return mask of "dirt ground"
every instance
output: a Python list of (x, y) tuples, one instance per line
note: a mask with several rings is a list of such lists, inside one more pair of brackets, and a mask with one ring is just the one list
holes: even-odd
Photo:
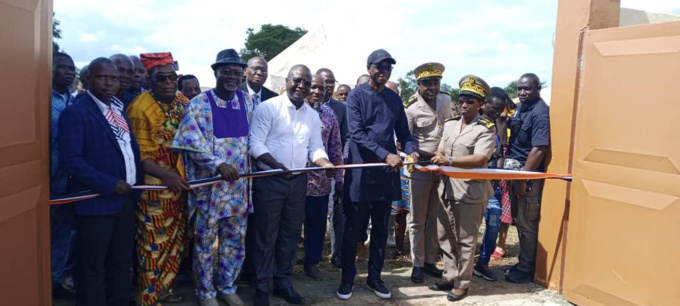
[[(313, 281), (304, 274), (301, 265), (296, 265), (293, 278), (294, 287), (306, 300), (306, 305), (448, 305), (572, 305), (556, 292), (531, 284), (513, 284), (503, 280), (504, 270), (515, 264), (519, 246), (517, 233), (515, 227), (511, 225), (507, 241), (507, 254), (505, 258), (490, 263), (491, 268), (499, 277), (499, 281), (489, 282), (474, 276), (467, 298), (455, 303), (447, 302), (445, 292), (430, 291), (426, 286), (438, 280), (427, 275), (424, 284), (415, 284), (410, 281), (411, 265), (410, 259), (404, 256), (387, 259), (381, 276), (392, 293), (392, 299), (380, 299), (364, 285), (367, 271), (367, 249), (360, 246), (357, 263), (358, 274), (352, 298), (346, 301), (339, 300), (335, 295), (340, 279), (340, 270), (329, 263), (329, 238), (325, 248), (324, 261), (318, 266), (324, 275), (323, 281)], [(176, 282), (174, 292), (184, 297), (184, 302), (163, 305), (191, 306), (197, 305), (193, 292), (193, 285), (189, 283)], [(253, 289), (248, 284), (238, 283), (238, 292), (247, 305), (252, 304)], [(60, 306), (75, 305), (72, 300), (55, 300), (53, 305)], [(272, 297), (270, 301), (272, 305), (288, 305), (281, 299)], [(298, 257), (302, 257), (302, 248), (299, 248)], [(394, 249), (388, 249), (388, 254), (392, 254)], [(483, 226), (479, 232), (483, 233)], [(443, 267), (440, 261), (438, 266)]]

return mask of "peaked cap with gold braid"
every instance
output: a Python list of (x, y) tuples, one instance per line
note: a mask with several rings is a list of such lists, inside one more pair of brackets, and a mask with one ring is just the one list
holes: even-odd
[(444, 65), (440, 63), (434, 62), (425, 63), (420, 65), (414, 69), (414, 73), (416, 76), (416, 80), (418, 81), (422, 79), (431, 78), (438, 77), (436, 78), (441, 78), (445, 69)]
[(488, 84), (482, 79), (477, 76), (473, 75), (466, 75), (460, 79), (459, 84), (460, 90), (459, 95), (471, 95), (477, 97), (483, 101), (488, 94), (490, 94), (491, 90)]

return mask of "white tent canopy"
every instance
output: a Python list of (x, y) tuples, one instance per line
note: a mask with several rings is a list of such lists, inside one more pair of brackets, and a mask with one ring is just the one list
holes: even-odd
[(285, 89), (285, 79), (291, 67), (302, 63), (311, 68), (313, 74), (318, 69), (323, 67), (319, 66), (323, 63), (323, 56), (328, 49), (328, 43), (324, 27), (320, 26), (309, 31), (298, 40), (275, 57), (268, 63), (269, 76), (264, 85), (268, 88), (275, 92), (280, 93)]

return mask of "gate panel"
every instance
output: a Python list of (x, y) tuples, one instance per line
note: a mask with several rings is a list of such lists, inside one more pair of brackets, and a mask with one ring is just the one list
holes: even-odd
[(680, 288), (676, 279), (680, 269), (680, 261), (677, 256), (680, 227), (680, 145), (678, 134), (680, 130), (680, 95), (680, 22), (672, 23), (587, 31), (583, 49), (581, 83), (578, 96), (574, 160), (574, 181), (572, 186), (569, 237), (567, 248), (564, 294), (571, 301), (578, 304), (629, 305), (680, 305)]
[(50, 254), (48, 197), (49, 193), (49, 183), (48, 126), (50, 110), (50, 72), (49, 51), (51, 47), (51, 1), (31, 0), (0, 0), (0, 26), (3, 30), (0, 36), (0, 54), (2, 71), (0, 80), (3, 96), (0, 100), (0, 193), (0, 243), (3, 254), (0, 263), (0, 305), (50, 305)]

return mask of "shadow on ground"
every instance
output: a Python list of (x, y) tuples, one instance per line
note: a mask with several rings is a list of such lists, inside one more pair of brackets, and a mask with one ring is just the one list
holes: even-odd
[[(392, 293), (392, 299), (380, 299), (365, 285), (367, 266), (367, 248), (361, 246), (358, 251), (357, 266), (358, 273), (352, 298), (346, 301), (339, 300), (335, 295), (340, 279), (340, 270), (329, 263), (328, 243), (325, 248), (324, 261), (318, 265), (325, 277), (320, 281), (313, 281), (305, 275), (301, 265), (295, 265), (293, 277), (294, 288), (306, 299), (306, 305), (429, 305), (572, 305), (555, 292), (532, 284), (513, 284), (503, 280), (504, 270), (515, 264), (518, 251), (518, 240), (515, 228), (511, 226), (507, 242), (507, 257), (500, 260), (491, 262), (491, 268), (501, 280), (494, 282), (489, 282), (474, 276), (467, 298), (453, 304), (446, 300), (446, 292), (436, 292), (428, 289), (427, 285), (438, 280), (426, 274), (425, 283), (415, 284), (410, 281), (411, 263), (409, 258), (402, 256), (394, 257), (386, 260), (382, 275), (383, 280)], [(198, 305), (193, 292), (193, 283), (177, 282), (174, 287), (174, 292), (183, 296), (184, 302), (163, 305), (191, 306)], [(238, 282), (238, 293), (247, 305), (252, 305), (253, 288), (248, 284)], [(72, 300), (54, 300), (54, 306), (75, 305)], [(284, 300), (271, 296), (271, 305), (288, 305)], [(304, 250), (299, 247), (298, 253), (301, 258)], [(444, 267), (439, 261), (439, 268)], [(387, 253), (394, 253), (393, 249)]]

